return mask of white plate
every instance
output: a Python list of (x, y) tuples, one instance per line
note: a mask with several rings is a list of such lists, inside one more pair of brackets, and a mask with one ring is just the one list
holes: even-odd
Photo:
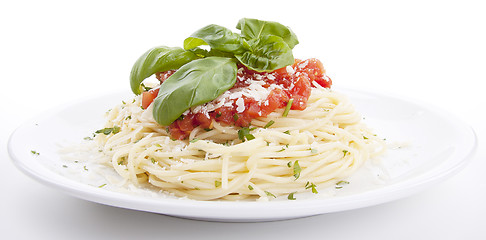
[[(52, 165), (62, 166), (64, 163), (58, 153), (59, 143), (70, 142), (79, 142), (104, 124), (103, 113), (131, 95), (127, 92), (113, 94), (63, 106), (50, 111), (22, 125), (11, 135), (8, 145), (8, 151), (15, 165), (27, 175), (45, 184), (86, 200), (113, 206), (188, 218), (218, 221), (265, 221), (295, 218), (372, 206), (405, 197), (415, 193), (456, 173), (464, 167), (475, 151), (477, 143), (473, 130), (462, 121), (450, 114), (427, 105), (380, 94), (347, 89), (337, 89), (350, 97), (353, 103), (366, 119), (365, 121), (389, 141), (411, 142), (409, 146), (399, 149), (389, 151), (382, 160), (388, 179), (384, 184), (365, 183), (369, 180), (360, 180), (361, 184), (350, 184), (344, 189), (333, 196), (328, 195), (315, 198), (262, 202), (245, 202), (199, 201), (132, 194), (112, 191), (79, 181), (53, 170)], [(35, 150), (39, 155), (31, 153)]]

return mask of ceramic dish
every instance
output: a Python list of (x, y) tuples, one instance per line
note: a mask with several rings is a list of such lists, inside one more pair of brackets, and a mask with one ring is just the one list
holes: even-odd
[[(401, 98), (350, 89), (336, 89), (348, 96), (365, 118), (365, 122), (388, 141), (390, 150), (383, 156), (378, 167), (368, 166), (350, 180), (349, 186), (339, 190), (334, 189), (322, 190), (319, 195), (294, 200), (278, 199), (267, 202), (258, 202), (198, 201), (153, 195), (110, 190), (110, 188), (98, 186), (96, 182), (85, 181), (62, 172), (67, 167), (65, 161), (59, 155), (59, 147), (64, 143), (77, 143), (103, 125), (103, 113), (124, 99), (130, 98), (131, 94), (127, 92), (116, 93), (64, 105), (43, 114), (23, 124), (11, 135), (8, 145), (8, 151), (15, 165), (26, 174), (38, 181), (79, 198), (107, 205), (188, 218), (221, 221), (239, 222), (281, 220), (360, 208), (379, 204), (409, 196), (451, 176), (464, 167), (475, 151), (477, 142), (474, 132), (469, 126), (451, 114), (425, 104)], [(381, 174), (387, 177), (375, 178)]]

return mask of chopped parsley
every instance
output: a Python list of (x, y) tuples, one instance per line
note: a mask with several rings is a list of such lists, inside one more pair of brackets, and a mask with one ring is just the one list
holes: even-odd
[(251, 190), (255, 189), (250, 185), (248, 185), (248, 189)]
[(141, 85), (145, 90), (146, 91), (148, 91), (152, 89), (152, 88), (145, 86), (142, 82)]
[(108, 135), (112, 133), (115, 134), (119, 132), (120, 132), (120, 127), (116, 126), (115, 126), (111, 128), (105, 128), (98, 130), (95, 132), (96, 134), (103, 133), (104, 135)]
[(300, 164), (299, 166), (298, 160), (296, 160), (293, 165), (293, 171), (295, 179), (296, 180), (300, 177), (301, 169)]
[(87, 167), (85, 166), (82, 167), (85, 169), (83, 170), (88, 171)]
[(345, 185), (350, 183), (347, 181), (342, 180), (338, 182), (337, 182), (335, 187), (336, 189), (340, 189), (343, 188), (344, 184)]
[(263, 128), (265, 129), (270, 127), (271, 126), (276, 122), (272, 120), (270, 120)]
[(267, 191), (264, 191), (267, 196), (270, 196), (275, 198), (277, 197), (273, 194)]
[(244, 141), (249, 140), (247, 141), (252, 140), (256, 138), (251, 134), (250, 133), (254, 128), (251, 129), (247, 127), (243, 127), (242, 129), (238, 130), (238, 136), (240, 140), (244, 142)]
[(275, 152), (281, 152), (285, 150), (287, 150), (285, 149), (289, 147), (289, 144), (287, 144), (283, 147), (281, 147), (283, 148)]
[(221, 186), (221, 181), (215, 180), (215, 186), (216, 188), (220, 186)]
[(342, 151), (344, 154), (345, 157), (348, 152), (348, 150), (343, 150)]
[(98, 188), (102, 188), (108, 184), (105, 184), (107, 183), (103, 184), (99, 186), (98, 187)]
[(288, 130), (284, 132), (283, 133), (290, 135), (290, 131)]
[(294, 194), (297, 192), (293, 192), (289, 194), (287, 198), (290, 200), (296, 200), (296, 197), (295, 199)]
[(288, 114), (292, 105), (293, 101), (292, 97), (290, 100), (289, 98), (289, 100), (284, 111), (282, 115), (283, 117), (287, 117)]
[(190, 143), (194, 143), (198, 141), (200, 139), (197, 138), (195, 138), (189, 141)]
[(307, 189), (311, 188), (312, 193), (317, 194), (318, 192), (316, 189), (317, 186), (313, 183), (307, 182), (305, 186), (305, 189)]
[(31, 150), (31, 153), (34, 155), (40, 155), (40, 153), (34, 150)]
[(89, 137), (84, 137), (83, 140), (88, 140), (86, 141), (93, 140), (93, 137), (91, 137), (87, 136)]

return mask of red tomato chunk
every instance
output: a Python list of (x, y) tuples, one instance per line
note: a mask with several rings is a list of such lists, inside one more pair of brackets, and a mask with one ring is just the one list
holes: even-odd
[[(307, 102), (311, 92), (311, 87), (314, 87), (314, 82), (319, 85), (325, 88), (330, 88), (332, 84), (331, 79), (325, 74), (325, 70), (322, 63), (317, 59), (312, 58), (303, 61), (296, 59), (294, 65), (275, 70), (270, 73), (262, 73), (251, 70), (241, 65), (238, 66), (239, 69), (236, 84), (229, 90), (240, 88), (248, 88), (251, 83), (248, 79), (265, 81), (263, 88), (272, 89), (264, 101), (258, 101), (254, 98), (243, 95), (239, 98), (243, 99), (244, 109), (241, 103), (237, 103), (237, 99), (225, 99), (226, 104), (212, 111), (206, 112), (195, 112), (190, 111), (185, 115), (171, 124), (168, 129), (172, 138), (181, 140), (187, 138), (192, 130), (199, 126), (207, 130), (213, 128), (213, 121), (228, 125), (234, 125), (242, 127), (247, 127), (254, 118), (266, 116), (277, 109), (286, 107), (290, 99), (293, 99), (291, 109), (296, 110), (304, 110), (307, 106)], [(153, 89), (142, 94), (142, 106), (145, 110), (158, 94), (158, 89)], [(172, 70), (167, 72), (157, 73), (156, 76), (162, 83), (176, 71)]]

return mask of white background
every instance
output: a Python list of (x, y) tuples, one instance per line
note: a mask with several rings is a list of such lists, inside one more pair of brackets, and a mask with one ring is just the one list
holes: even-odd
[[(1, 79), (0, 108), (0, 190), (0, 238), (5, 239), (198, 239), (419, 239), (486, 239), (486, 226), (483, 219), (486, 214), (486, 152), (483, 140), (486, 136), (485, 120), (486, 98), (483, 88), (486, 77), (486, 7), (479, 1), (335, 1), (331, 3), (320, 1), (261, 1), (187, 1), (167, 2), (132, 1), (1, 1), (0, 6), (0, 75)], [(479, 139), (479, 148), (475, 157), (463, 171), (445, 181), (411, 197), (382, 205), (356, 210), (287, 221), (260, 223), (219, 223), (188, 220), (106, 206), (74, 198), (40, 184), (22, 174), (11, 162), (6, 151), (8, 136), (20, 123), (62, 103), (129, 88), (128, 75), (134, 61), (146, 50), (157, 45), (181, 46), (184, 38), (201, 27), (213, 23), (233, 28), (242, 16), (277, 21), (293, 28), (301, 43), (294, 50), (294, 55), (301, 58), (316, 57), (322, 60), (335, 85), (395, 94), (426, 102), (451, 112), (468, 122), (475, 130)]]

